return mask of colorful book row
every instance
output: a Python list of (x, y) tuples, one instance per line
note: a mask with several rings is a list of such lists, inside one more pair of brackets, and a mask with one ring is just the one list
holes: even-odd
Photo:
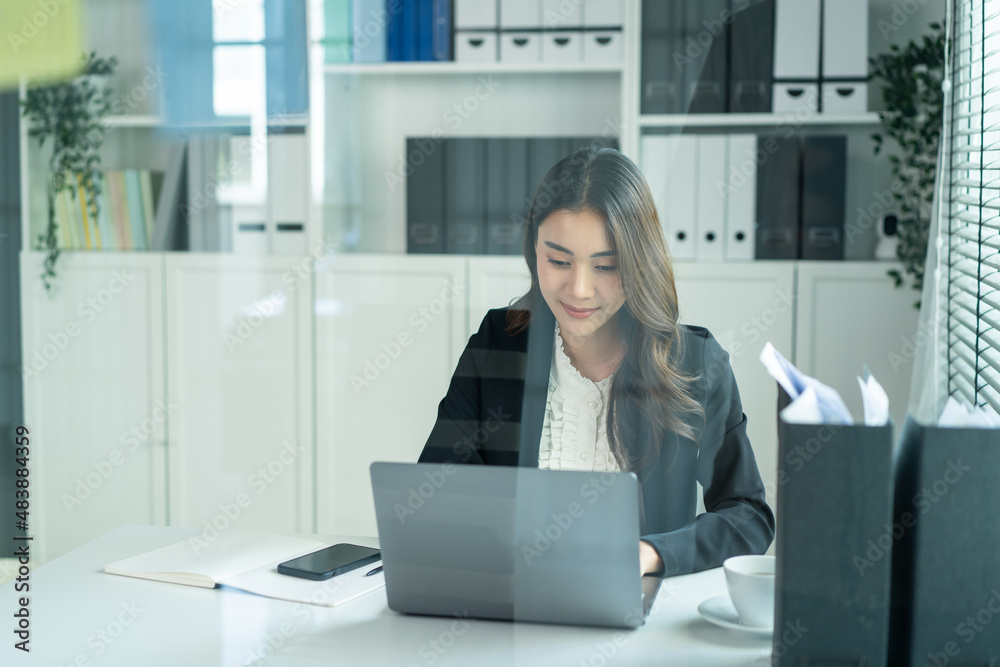
[(325, 0), (323, 7), (324, 36), (320, 41), (325, 47), (327, 63), (404, 61), (450, 61), (452, 57), (452, 9), (450, 0)]
[(155, 214), (156, 187), (163, 176), (157, 171), (126, 169), (104, 171), (101, 176), (101, 192), (97, 199), (98, 213), (94, 218), (90, 197), (83, 187), (81, 178), (72, 186), (59, 192), (55, 204), (55, 216), (58, 227), (59, 246), (64, 249), (91, 250), (149, 250)]

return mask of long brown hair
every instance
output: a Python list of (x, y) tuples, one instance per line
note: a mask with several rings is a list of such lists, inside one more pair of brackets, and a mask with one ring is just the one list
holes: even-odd
[[(678, 334), (678, 303), (672, 268), (654, 203), (648, 185), (636, 165), (622, 153), (612, 148), (583, 148), (562, 159), (548, 171), (532, 200), (525, 227), (524, 255), (531, 277), (530, 290), (513, 304), (508, 312), (508, 333), (515, 334), (526, 328), (535, 309), (546, 307), (538, 283), (536, 247), (539, 227), (554, 211), (593, 212), (605, 220), (609, 245), (616, 253), (618, 272), (626, 302), (618, 312), (618, 326), (626, 353), (611, 383), (608, 422), (609, 445), (621, 470), (637, 470), (655, 461), (667, 432), (694, 440), (694, 430), (685, 417), (696, 414), (704, 418), (703, 408), (690, 396), (690, 384), (696, 379), (675, 367), (682, 354), (683, 337)], [(650, 427), (653, 447), (641, 448), (639, 423), (644, 422)]]

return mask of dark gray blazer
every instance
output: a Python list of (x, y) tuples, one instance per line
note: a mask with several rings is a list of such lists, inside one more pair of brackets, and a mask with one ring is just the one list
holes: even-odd
[[(765, 501), (764, 488), (746, 432), (747, 419), (743, 412), (728, 354), (705, 328), (681, 325), (678, 332), (685, 337), (684, 353), (677, 363), (684, 372), (700, 377), (692, 386), (693, 397), (704, 408), (706, 420), (691, 418), (698, 444), (673, 434), (665, 439), (654, 464), (636, 472), (642, 487), (642, 538), (657, 550), (665, 565), (664, 577), (720, 566), (725, 559), (735, 555), (764, 553), (774, 537), (774, 516)], [(490, 310), (461, 356), (445, 397), (439, 404), (437, 420), (418, 461), (538, 467), (538, 446), (552, 356), (555, 319), (546, 307), (534, 316), (528, 329), (513, 337), (506, 333), (507, 308)], [(703, 485), (706, 512), (696, 517), (696, 480)], [(521, 421), (526, 425), (523, 448)], [(640, 423), (640, 434), (649, 430)]]

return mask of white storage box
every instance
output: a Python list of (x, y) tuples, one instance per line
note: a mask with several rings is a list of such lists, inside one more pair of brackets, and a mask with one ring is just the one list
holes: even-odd
[(547, 29), (562, 28), (578, 28), (583, 26), (583, 0), (542, 0), (542, 11), (541, 20), (543, 28)]
[(589, 62), (621, 62), (623, 57), (622, 36), (621, 31), (606, 31), (588, 32), (582, 34), (583, 44), (583, 60)]
[(578, 31), (561, 31), (550, 33), (542, 33), (542, 60), (546, 62), (581, 62), (583, 58), (583, 52), (582, 33)]
[(794, 112), (799, 113), (814, 113), (818, 112), (819, 96), (819, 83), (775, 83), (773, 90), (773, 112), (778, 113)]
[(455, 0), (454, 9), (454, 30), (489, 30), (498, 28), (497, 0)]
[(821, 84), (822, 106), (823, 113), (867, 113), (867, 97), (868, 87), (867, 82), (842, 82), (828, 81)]
[(542, 28), (541, 17), (541, 0), (499, 0), (500, 16), (500, 26), (502, 30)]
[(541, 33), (530, 33), (511, 32), (507, 33), (500, 33), (500, 62), (538, 62), (542, 59), (541, 40)]
[(583, 0), (583, 23), (585, 27), (594, 27), (609, 28), (620, 27), (623, 23), (623, 0)]
[(496, 62), (498, 57), (497, 40), (497, 33), (492, 31), (456, 31), (454, 45), (456, 62)]

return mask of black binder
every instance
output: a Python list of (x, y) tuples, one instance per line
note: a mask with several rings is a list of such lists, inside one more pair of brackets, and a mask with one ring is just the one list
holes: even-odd
[(804, 140), (802, 160), (802, 201), (801, 258), (809, 260), (844, 260), (846, 177), (846, 136), (806, 136)]
[(758, 0), (746, 7), (746, 0), (734, 0), (733, 7), (737, 9), (744, 5), (734, 16), (730, 28), (729, 111), (737, 113), (770, 112), (772, 107), (775, 7), (775, 0)]
[(899, 445), (894, 520), (893, 585), (892, 664), (907, 667), (923, 667), (928, 664), (985, 667), (1000, 665), (1000, 523), (996, 516), (1000, 501), (1000, 484), (996, 483), (1000, 464), (1000, 430), (927, 427), (908, 417)]
[(452, 138), (444, 142), (445, 154), (445, 252), (452, 254), (481, 254), (485, 252), (486, 225), (485, 220), (486, 199), (485, 164), (485, 138)]
[(727, 25), (723, 20), (725, 13), (730, 7), (730, 0), (691, 0), (686, 7), (686, 28), (684, 38), (682, 68), (686, 87), (685, 92), (686, 108), (689, 113), (724, 113), (727, 108), (729, 43)]
[(761, 135), (758, 139), (758, 159), (756, 218), (756, 259), (797, 259), (799, 255), (800, 185), (800, 143), (797, 137), (784, 137)]
[(546, 174), (562, 158), (565, 145), (562, 138), (530, 138), (528, 142), (528, 203), (530, 207), (530, 200), (534, 197)]
[(523, 232), (525, 223), (528, 191), (527, 178), (527, 138), (491, 138), (486, 141), (486, 230), (486, 254), (520, 254), (523, 250)]
[(684, 100), (684, 61), (680, 62), (681, 68), (675, 62), (675, 56), (683, 59), (686, 0), (642, 0), (642, 30), (640, 74), (641, 85), (640, 114), (673, 114), (685, 112), (687, 106)]
[[(810, 665), (882, 667), (887, 666), (890, 599), (891, 547), (868, 565), (857, 562), (892, 522), (892, 472), (893, 430), (891, 424), (882, 427), (788, 424), (779, 418), (778, 495), (776, 518), (776, 574), (773, 664), (783, 667)], [(792, 642), (786, 640), (788, 627), (809, 628)]]
[(412, 172), (406, 179), (407, 219), (407, 253), (445, 253), (444, 222), (444, 162), (445, 142), (432, 138), (406, 138), (406, 158), (413, 167)]

